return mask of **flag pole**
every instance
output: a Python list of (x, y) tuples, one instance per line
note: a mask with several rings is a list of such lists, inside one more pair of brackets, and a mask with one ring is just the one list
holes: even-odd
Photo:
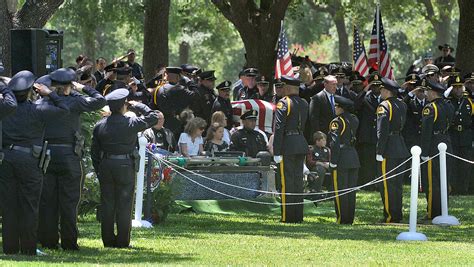
[(352, 37), (353, 35), (352, 48), (352, 69), (354, 72), (355, 68), (355, 63), (354, 58), (355, 50), (354, 52), (355, 32), (355, 28), (356, 26), (354, 21), (353, 23), (353, 32)]
[(379, 69), (380, 67), (380, 0), (377, 0), (376, 11), (376, 23), (377, 41), (377, 63)]

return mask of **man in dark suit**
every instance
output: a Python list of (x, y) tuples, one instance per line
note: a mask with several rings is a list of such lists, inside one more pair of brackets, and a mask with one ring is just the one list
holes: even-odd
[(103, 79), (105, 78), (106, 71), (105, 70), (106, 64), (107, 66), (105, 58), (101, 57), (100, 57), (96, 59), (96, 70), (93, 75), (94, 75), (95, 78), (97, 83)]
[(310, 136), (317, 131), (321, 131), (324, 133), (328, 133), (329, 124), (335, 116), (334, 107), (334, 97), (336, 90), (337, 78), (331, 75), (329, 75), (324, 78), (324, 90), (323, 90), (311, 98), (309, 109), (309, 117), (311, 125), (312, 130)]

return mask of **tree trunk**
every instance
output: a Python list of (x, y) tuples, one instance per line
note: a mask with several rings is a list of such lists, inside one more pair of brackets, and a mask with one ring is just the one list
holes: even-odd
[(6, 0), (0, 0), (0, 26), (0, 41), (2, 61), (5, 68), (5, 71), (3, 75), (10, 75), (11, 71), (10, 46), (10, 30), (17, 28), (42, 28), (55, 12), (62, 4), (65, 0), (26, 0), (21, 9), (12, 13), (7, 10), (10, 5), (10, 2)]
[(144, 41), (143, 64), (145, 79), (146, 80), (153, 78), (155, 69), (158, 64), (163, 64), (168, 65), (169, 50), (168, 45), (168, 33), (169, 27), (168, 23), (169, 19), (170, 0), (146, 0), (145, 3), (144, 32)]
[(342, 61), (351, 62), (349, 42), (348, 35), (345, 24), (344, 19), (344, 17), (337, 14), (333, 18), (337, 30), (339, 43), (339, 59), (342, 63)]
[(179, 63), (180, 65), (185, 64), (189, 62), (189, 53), (190, 47), (188, 43), (184, 41), (180, 43), (179, 50)]
[(271, 78), (274, 69), (276, 58), (276, 53), (275, 49), (279, 34), (281, 22), (284, 18), (290, 0), (261, 0), (259, 8), (254, 0), (231, 0), (227, 1), (219, 0), (212, 0), (213, 3), (222, 13), (237, 29), (245, 46), (247, 63), (245, 64), (249, 67), (254, 67), (258, 68), (261, 74)]
[(474, 1), (470, 0), (458, 0), (459, 9), (460, 13), (459, 26), (459, 31), (457, 47), (456, 62), (456, 66), (462, 70), (464, 74), (470, 72), (474, 72), (474, 49), (472, 49), (472, 45), (474, 42), (474, 21), (472, 18), (472, 10), (474, 10)]
[(84, 27), (82, 31), (83, 35), (83, 47), (84, 53), (88, 58), (94, 62), (95, 62), (95, 49), (96, 51), (95, 42), (95, 29), (84, 29)]

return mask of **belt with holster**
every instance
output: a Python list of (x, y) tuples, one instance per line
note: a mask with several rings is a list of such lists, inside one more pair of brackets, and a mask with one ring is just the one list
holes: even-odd
[(104, 157), (102, 158), (109, 159), (119, 160), (132, 159), (133, 157), (133, 155), (131, 154), (104, 154)]
[(71, 148), (74, 146), (71, 144), (50, 144), (47, 146), (52, 147), (60, 147)]
[(25, 153), (32, 153), (32, 149), (27, 147), (25, 147), (14, 145), (13, 144), (11, 145), (3, 148), (11, 150), (13, 150)]
[(286, 132), (285, 130), (285, 135), (287, 136), (296, 135), (300, 135), (303, 133), (299, 130), (287, 130)]

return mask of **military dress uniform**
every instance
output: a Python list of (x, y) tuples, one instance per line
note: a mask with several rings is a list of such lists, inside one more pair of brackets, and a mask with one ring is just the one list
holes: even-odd
[[(267, 151), (267, 144), (265, 138), (262, 133), (253, 129), (248, 129), (242, 126), (242, 128), (233, 133), (231, 137), (230, 151), (240, 151), (245, 152), (245, 155), (249, 157), (256, 157), (257, 153), (261, 151)], [(242, 120), (252, 119), (256, 119), (258, 115), (258, 111), (254, 110), (250, 110), (241, 115)]]
[[(377, 132), (376, 126), (377, 122), (376, 110), (380, 102), (381, 102), (380, 95), (369, 90), (368, 92), (362, 91), (354, 101), (356, 113), (360, 123), (357, 134), (357, 150), (360, 158), (361, 166), (359, 172), (360, 179), (359, 184), (364, 184), (371, 181), (376, 178), (377, 166), (375, 158), (376, 154)], [(379, 75), (375, 72), (369, 77), (369, 85), (378, 86), (381, 84)], [(375, 190), (369, 187), (370, 188), (365, 188)]]
[[(447, 151), (450, 152), (452, 151), (451, 141), (448, 132), (448, 128), (451, 124), (454, 113), (453, 106), (440, 97), (433, 100), (423, 108), (421, 143), (422, 158), (432, 157), (439, 153), (438, 144), (444, 142), (447, 146)], [(422, 186), (426, 195), (427, 203), (427, 219), (432, 219), (441, 214), (441, 203), (439, 157), (428, 160), (423, 169), (427, 175), (422, 175)], [(427, 86), (430, 90), (434, 90), (438, 92), (443, 93), (445, 89), (441, 84), (427, 81)], [(447, 168), (449, 171), (449, 163)]]
[[(382, 176), (384, 180), (379, 186), (383, 204), (384, 223), (400, 222), (403, 216), (402, 211), (403, 175), (398, 175), (387, 180), (387, 173), (402, 163), (410, 154), (407, 148), (401, 133), (406, 120), (406, 115), (407, 109), (406, 104), (396, 97), (399, 87), (397, 83), (387, 78), (382, 78), (383, 90), (390, 90), (395, 96), (386, 99), (377, 107), (377, 141), (376, 152), (378, 158), (378, 177)], [(398, 168), (395, 172), (396, 173), (404, 170), (404, 166)]]
[(340, 195), (339, 191), (349, 188), (356, 187), (358, 178), (358, 170), (360, 166), (359, 158), (356, 150), (354, 146), (356, 139), (356, 134), (359, 123), (357, 117), (349, 112), (354, 103), (351, 100), (340, 96), (335, 96), (335, 102), (344, 109), (344, 113), (339, 115), (331, 121), (329, 128), (329, 145), (331, 152), (330, 164), (333, 181), (333, 187), (335, 194), (334, 203), (335, 201), (336, 222), (339, 224), (352, 224), (354, 219), (355, 209), (356, 192)]
[[(86, 95), (86, 97), (74, 90), (68, 95), (59, 96), (69, 108), (69, 114), (46, 122), (45, 138), (48, 142), (48, 147), (51, 151), (51, 161), (44, 178), (40, 204), (38, 236), (39, 241), (43, 247), (52, 248), (58, 248), (59, 237), (61, 237), (61, 248), (69, 250), (78, 250), (77, 240), (78, 236), (77, 221), (77, 213), (83, 181), (82, 155), (84, 147), (84, 138), (81, 133), (81, 122), (80, 117), (82, 113), (101, 109), (106, 103), (105, 99), (98, 91), (86, 85), (82, 90)], [(62, 68), (55, 71), (48, 75), (53, 83), (67, 85), (74, 81), (76, 77), (74, 70)], [(60, 236), (58, 229), (58, 222), (60, 226)]]
[[(278, 102), (275, 116), (273, 150), (275, 156), (282, 156), (279, 168), (281, 181), (281, 221), (287, 223), (298, 223), (303, 221), (303, 204), (294, 205), (293, 203), (303, 203), (303, 195), (286, 195), (286, 193), (303, 193), (303, 169), (305, 157), (308, 151), (308, 144), (304, 136), (304, 130), (308, 115), (309, 107), (308, 103), (297, 95), (287, 95)], [(287, 76), (282, 76), (282, 82), (290, 86), (299, 86), (301, 82), (297, 79)]]
[[(452, 144), (452, 149), (454, 154), (463, 158), (471, 160), (472, 156), (472, 146), (473, 134), (472, 125), (473, 127), (472, 118), (474, 111), (474, 102), (466, 95), (459, 97), (452, 97), (449, 102), (453, 107), (454, 112), (454, 117), (450, 127), (449, 128), (449, 133)], [(471, 168), (471, 164), (465, 162), (460, 160), (456, 160), (452, 162), (453, 164), (451, 170), (451, 183), (452, 189), (451, 194), (466, 194), (468, 191)], [(458, 77), (453, 76), (449, 84), (452, 86), (463, 86), (462, 80)]]
[[(15, 114), (7, 117), (3, 120), (3, 150), (5, 158), (0, 166), (0, 193), (3, 215), (2, 227), (3, 247), (4, 254), (15, 254), (19, 252), (29, 255), (36, 255), (40, 196), (43, 180), (43, 172), (47, 165), (47, 152), (43, 146), (44, 131), (46, 122), (57, 119), (67, 114), (69, 110), (64, 100), (52, 91), (47, 97), (34, 102), (29, 101), (26, 96), (34, 82), (35, 78), (30, 71), (19, 71), (11, 80), (8, 86), (14, 93), (18, 101), (18, 106)], [(44, 164), (39, 167), (42, 160)]]
[[(112, 114), (98, 122), (94, 128), (91, 150), (91, 155), (94, 167), (99, 178), (101, 197), (101, 230), (102, 240), (105, 247), (117, 247), (119, 248), (128, 247), (130, 243), (131, 217), (135, 184), (135, 177), (138, 166), (139, 158), (137, 148), (137, 133), (150, 127), (158, 122), (158, 114), (143, 104), (139, 103), (133, 106), (137, 110), (144, 115), (144, 118), (137, 117), (133, 118), (127, 117), (119, 112), (114, 112), (125, 104), (125, 100), (129, 93), (127, 89), (118, 89), (106, 96), (107, 102), (111, 108)], [(114, 233), (114, 226), (116, 222), (117, 228), (117, 234)]]

